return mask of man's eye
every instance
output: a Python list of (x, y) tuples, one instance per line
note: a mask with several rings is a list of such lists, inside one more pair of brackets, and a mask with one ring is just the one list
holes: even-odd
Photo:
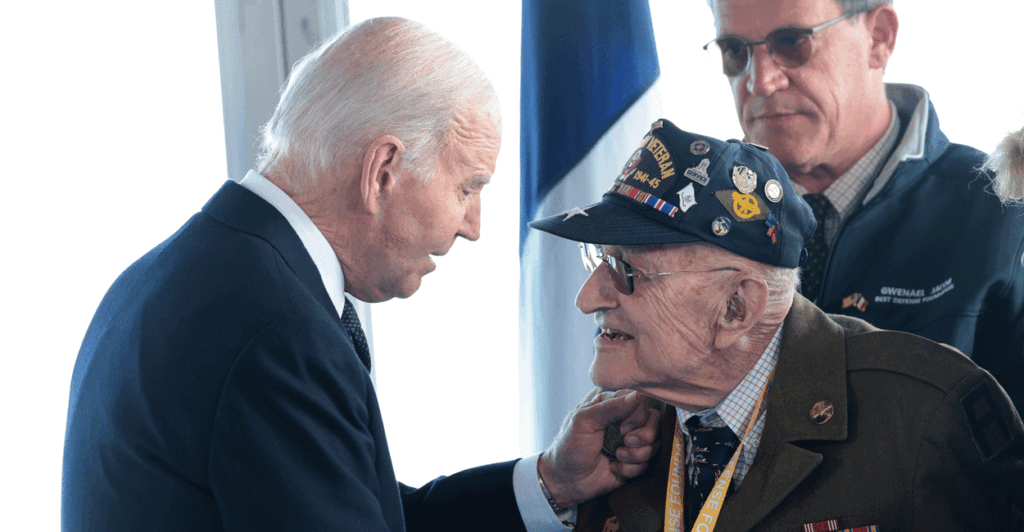
[(729, 59), (733, 59), (738, 57), (745, 56), (746, 52), (746, 45), (739, 43), (732, 44), (723, 45), (722, 50), (724, 56)]

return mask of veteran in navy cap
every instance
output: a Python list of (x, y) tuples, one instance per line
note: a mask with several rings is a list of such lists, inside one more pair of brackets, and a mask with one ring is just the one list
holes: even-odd
[[(655, 122), (599, 202), (529, 224), (534, 228), (580, 243), (584, 265), (591, 273), (575, 303), (599, 325), (591, 376), (600, 389), (637, 389), (664, 406), (660, 450), (644, 474), (600, 499), (566, 510), (577, 531), (777, 531), (1016, 530), (1024, 521), (1024, 425), (1003, 389), (991, 376), (955, 349), (906, 333), (880, 330), (859, 319), (825, 314), (797, 292), (805, 245), (816, 227), (811, 209), (795, 194), (784, 169), (765, 148), (735, 140), (725, 141), (684, 131), (665, 119)], [(561, 509), (561, 493), (551, 493), (552, 506)]]

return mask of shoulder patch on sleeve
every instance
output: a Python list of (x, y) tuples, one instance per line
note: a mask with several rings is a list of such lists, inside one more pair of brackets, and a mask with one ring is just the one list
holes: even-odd
[(989, 382), (983, 381), (967, 394), (961, 401), (973, 439), (981, 455), (983, 461), (986, 462), (999, 455), (1012, 441), (1012, 437), (1004, 419), (996, 409)]

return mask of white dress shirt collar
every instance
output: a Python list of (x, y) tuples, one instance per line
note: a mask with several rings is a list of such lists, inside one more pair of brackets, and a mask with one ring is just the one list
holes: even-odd
[(736, 435), (740, 436), (744, 434), (755, 407), (777, 363), (780, 349), (782, 328), (780, 325), (769, 344), (751, 370), (734, 390), (730, 392), (721, 403), (713, 407), (697, 412), (690, 412), (677, 407), (677, 416), (681, 423), (685, 423), (691, 416), (696, 415), (703, 419), (717, 413), (725, 423)]
[(308, 216), (287, 194), (261, 174), (250, 169), (240, 184), (269, 203), (282, 214), (299, 237), (304, 247), (311, 257), (319, 272), (326, 290), (339, 316), (343, 312), (345, 303), (344, 296), (344, 277), (338, 257), (324, 236)]

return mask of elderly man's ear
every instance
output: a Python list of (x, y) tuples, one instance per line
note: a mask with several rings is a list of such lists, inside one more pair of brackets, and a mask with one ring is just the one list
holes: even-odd
[(404, 143), (399, 139), (391, 135), (383, 135), (374, 139), (364, 154), (360, 174), (360, 192), (364, 207), (371, 214), (377, 214), (385, 202), (387, 196), (393, 192), (396, 184), (395, 177), (395, 172), (399, 164), (404, 147)]
[(732, 286), (732, 293), (727, 299), (725, 306), (718, 321), (718, 328), (715, 338), (715, 348), (724, 349), (733, 345), (747, 334), (750, 329), (760, 320), (766, 308), (768, 290), (766, 281), (748, 277), (741, 280), (736, 284)]

